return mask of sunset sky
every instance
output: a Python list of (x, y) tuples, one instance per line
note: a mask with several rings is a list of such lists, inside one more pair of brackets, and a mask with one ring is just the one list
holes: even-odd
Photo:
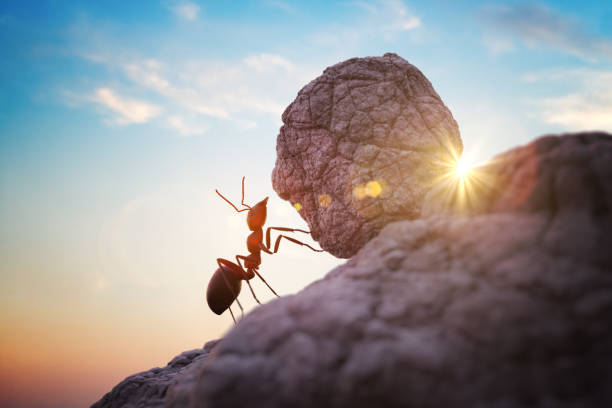
[[(246, 203), (254, 203), (270, 195), (268, 225), (308, 228), (294, 208), (277, 197), (270, 184), (281, 113), (303, 86), (329, 66), (351, 57), (395, 52), (419, 68), (429, 79), (459, 124), (468, 160), (475, 163), (546, 133), (582, 130), (612, 130), (612, 1), (565, 1), (534, 3), (475, 1), (307, 1), (262, 0), (245, 2), (145, 1), (1, 1), (0, 7), (0, 407), (72, 408), (90, 405), (129, 374), (166, 364), (176, 354), (217, 338), (233, 326), (229, 315), (215, 316), (204, 303), (204, 289), (216, 268), (215, 259), (245, 252), (246, 226), (244, 213), (237, 214), (213, 193), (216, 187), (235, 202), (240, 200), (240, 178), (246, 174)], [(280, 294), (292, 294), (344, 261), (284, 243), (278, 255), (264, 256), (261, 271)], [(269, 292), (259, 281), (253, 284), (261, 299), (272, 299)], [(247, 290), (240, 296), (246, 306), (254, 306)]]

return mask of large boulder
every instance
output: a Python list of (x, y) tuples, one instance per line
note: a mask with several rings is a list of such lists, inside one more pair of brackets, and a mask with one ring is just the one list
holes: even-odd
[(278, 299), (258, 308), (241, 320), (216, 348), (214, 357), (201, 366), (190, 400), (191, 407), (233, 407), (247, 404), (253, 407), (372, 407), (427, 407), (464, 406), (511, 407), (528, 406), (555, 407), (612, 406), (612, 223), (612, 136), (605, 134), (582, 134), (563, 137), (547, 137), (502, 156), (488, 168), (488, 173), (498, 184), (484, 189), (480, 210), (469, 216), (446, 215), (393, 223), (369, 242), (356, 256), (298, 294)]
[(419, 217), (424, 196), (437, 178), (456, 162), (462, 151), (462, 144), (456, 122), (426, 77), (414, 66), (395, 54), (388, 53), (381, 57), (353, 58), (330, 67), (301, 90), (294, 102), (287, 107), (282, 117), (284, 123), (277, 138), (277, 160), (272, 176), (273, 187), (280, 196), (294, 204), (308, 224), (313, 238), (318, 241), (321, 247), (336, 256), (347, 258), (352, 256), (390, 222)]

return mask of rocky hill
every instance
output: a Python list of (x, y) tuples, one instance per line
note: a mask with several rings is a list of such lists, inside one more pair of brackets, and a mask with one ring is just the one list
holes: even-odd
[[(180, 355), (167, 366), (129, 377), (93, 406), (98, 407), (379, 407), (597, 407), (612, 405), (612, 135), (599, 132), (546, 136), (496, 157), (460, 181), (446, 162), (462, 149), (454, 121), (427, 80), (415, 68), (392, 53), (381, 57), (350, 60), (334, 66), (304, 88), (286, 112), (278, 141), (278, 159), (273, 178), (275, 188), (283, 198), (304, 204), (303, 216), (322, 239), (322, 247), (349, 260), (297, 294), (277, 299), (253, 310), (217, 343)], [(394, 113), (388, 118), (378, 119), (377, 104)], [(411, 173), (411, 159), (427, 167)], [(333, 125), (348, 113), (348, 126)], [(350, 97), (352, 106), (339, 108), (341, 100)], [(400, 121), (407, 130), (393, 133)], [(352, 145), (346, 154), (344, 144), (351, 138)]]

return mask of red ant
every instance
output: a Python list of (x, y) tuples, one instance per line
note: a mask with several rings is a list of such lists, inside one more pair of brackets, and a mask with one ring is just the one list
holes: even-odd
[[(217, 194), (238, 212), (247, 211), (247, 224), (252, 233), (248, 236), (247, 241), (248, 256), (236, 255), (237, 264), (222, 258), (217, 259), (218, 268), (213, 275), (208, 285), (206, 296), (208, 305), (213, 312), (220, 315), (228, 308), (235, 324), (235, 318), (230, 306), (235, 300), (243, 315), (243, 309), (237, 298), (241, 288), (241, 281), (245, 280), (257, 303), (261, 303), (256, 296), (249, 282), (256, 275), (264, 282), (274, 295), (279, 296), (259, 273), (258, 269), (261, 262), (261, 251), (272, 255), (277, 252), (282, 238), (307, 247), (316, 252), (324, 252), (293, 238), (283, 235), (278, 236), (272, 252), (270, 244), (270, 231), (275, 230), (289, 232), (297, 232), (310, 233), (310, 231), (281, 227), (268, 227), (266, 231), (266, 242), (263, 244), (263, 227), (266, 221), (268, 197), (251, 207), (244, 203), (244, 185), (245, 177), (242, 177), (242, 198), (241, 205), (247, 208), (239, 209), (216, 189)], [(241, 259), (244, 263), (245, 269), (241, 263)]]

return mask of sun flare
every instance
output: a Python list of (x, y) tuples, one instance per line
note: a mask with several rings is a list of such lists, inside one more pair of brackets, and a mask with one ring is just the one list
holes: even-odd
[(469, 174), (471, 169), (471, 166), (467, 163), (463, 157), (457, 161), (455, 170), (457, 175), (460, 179), (462, 179), (466, 178)]
[(441, 157), (437, 164), (440, 169), (439, 175), (432, 180), (429, 196), (429, 209), (437, 213), (451, 210), (459, 214), (467, 214), (478, 210), (481, 206), (486, 204), (486, 193), (495, 188), (495, 179), (488, 169), (492, 162), (477, 162), (474, 153), (469, 154), (465, 152), (455, 152), (451, 150), (451, 154)]

